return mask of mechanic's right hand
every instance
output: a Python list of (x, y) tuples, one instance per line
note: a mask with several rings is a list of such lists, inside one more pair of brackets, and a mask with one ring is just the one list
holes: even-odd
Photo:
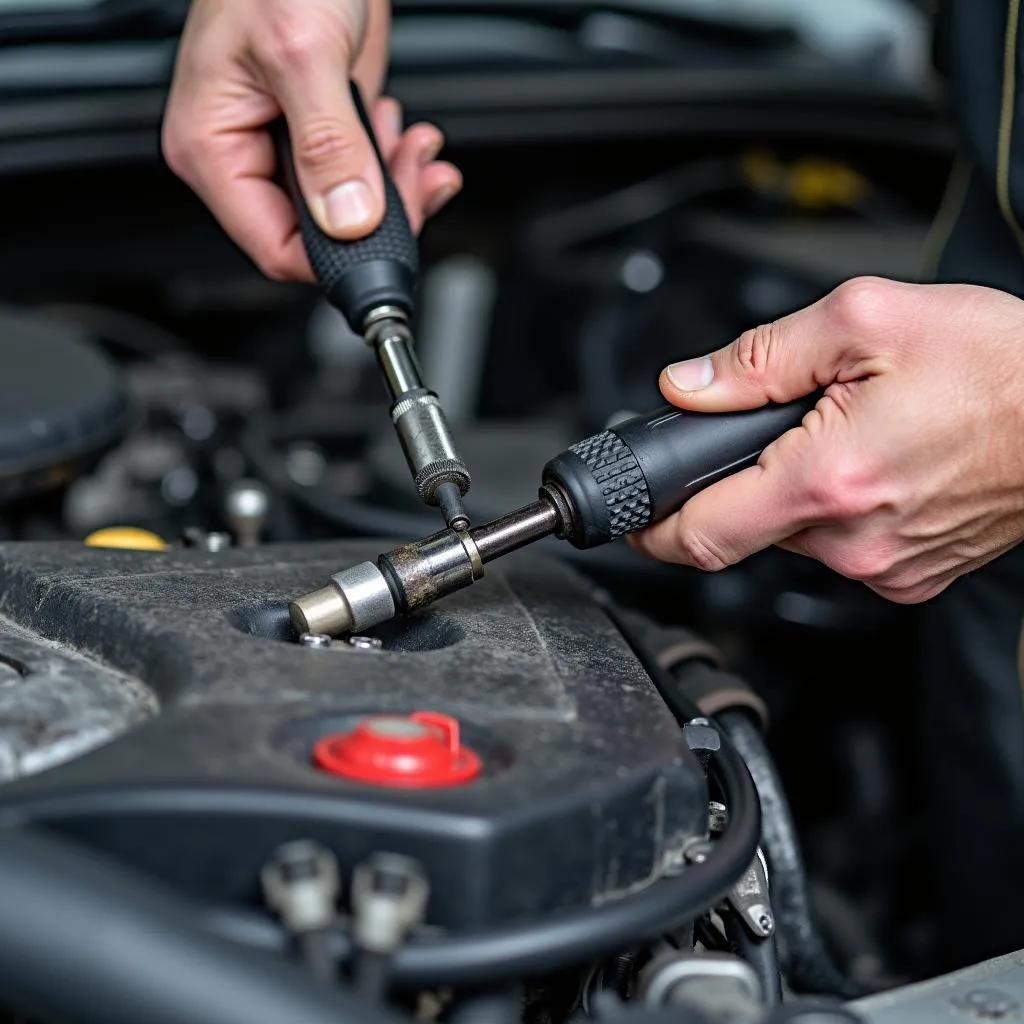
[(815, 305), (747, 333), (721, 351), (666, 368), (660, 381), (665, 398), (681, 408), (708, 413), (755, 408), (770, 401), (785, 402), (825, 387), (825, 395), (799, 426), (765, 449), (757, 466), (749, 467), (695, 495), (677, 514), (635, 536), (636, 547), (660, 559), (717, 571), (773, 544), (814, 558), (897, 603), (915, 603), (933, 597), (961, 575), (989, 562), (1024, 539), (1024, 301), (996, 290), (966, 285), (914, 285), (862, 278), (846, 283)]
[(383, 184), (373, 150), (351, 101), (349, 78), (357, 80), (370, 107), (379, 146), (403, 199), (415, 232), (462, 187), (458, 169), (436, 159), (444, 141), (439, 129), (422, 123), (403, 132), (400, 107), (394, 100), (378, 98), (387, 66), (389, 0), (193, 0), (182, 38), (163, 130), (163, 148), (168, 164), (205, 201), (231, 237), (267, 275), (277, 280), (312, 281), (293, 205), (275, 181), (276, 160), (273, 143), (266, 127), (283, 113), (289, 125), (299, 181), (312, 214), (326, 233), (343, 240), (364, 237), (378, 226), (384, 213)]

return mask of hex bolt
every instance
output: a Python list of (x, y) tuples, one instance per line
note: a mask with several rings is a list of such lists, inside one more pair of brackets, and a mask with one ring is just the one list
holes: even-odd
[(187, 546), (195, 548), (211, 553), (218, 553), (230, 548), (232, 544), (232, 538), (228, 533), (216, 531), (212, 532), (207, 532), (197, 528), (188, 528), (184, 534), (184, 539)]
[(383, 649), (383, 641), (379, 638), (367, 636), (353, 636), (348, 638), (347, 642), (349, 646), (355, 649), (363, 651), (371, 651)]
[(724, 832), (728, 823), (728, 812), (725, 805), (716, 801), (709, 801), (708, 808), (709, 830), (712, 834), (716, 834)]
[(311, 840), (297, 840), (277, 848), (260, 873), (266, 903), (278, 913), (285, 928), (293, 934), (302, 934), (326, 928), (334, 921), (340, 889), (339, 871), (336, 858), (328, 849)]
[(351, 902), (354, 916), (353, 935), (358, 948), (373, 954), (390, 955), (400, 947), (407, 933), (423, 920), (430, 888), (422, 867), (412, 859), (389, 853), (379, 853), (358, 866), (353, 873), (351, 888)]
[(711, 843), (704, 841), (697, 841), (688, 846), (684, 853), (684, 857), (688, 863), (696, 865), (704, 864), (709, 858), (713, 848)]
[(299, 636), (299, 644), (307, 648), (320, 649), (325, 649), (331, 647), (332, 643), (332, 638), (326, 634), (304, 633)]
[(998, 989), (981, 988), (971, 990), (951, 1000), (952, 1004), (963, 1012), (984, 1020), (1002, 1020), (1016, 1016), (1020, 1008), (1018, 1002), (1008, 994)]

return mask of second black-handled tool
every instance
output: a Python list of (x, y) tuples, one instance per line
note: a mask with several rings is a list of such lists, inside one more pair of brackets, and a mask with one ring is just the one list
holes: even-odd
[(289, 608), (294, 626), (301, 633), (341, 634), (365, 630), (399, 615), (415, 611), (480, 579), (486, 563), (552, 534), (580, 548), (592, 548), (643, 528), (672, 514), (694, 495), (727, 476), (755, 463), (766, 446), (799, 423), (820, 397), (816, 393), (796, 402), (737, 413), (709, 414), (685, 412), (669, 407), (624, 422), (575, 444), (549, 462), (543, 472), (539, 499), (529, 506), (469, 531), (448, 531), (406, 545), (332, 576), (327, 585), (294, 601)]
[(297, 178), (289, 134), (283, 119), (275, 129), (283, 178), (297, 210), (304, 246), (318, 283), (328, 300), (342, 313), (353, 332), (361, 335), (375, 350), (392, 402), (391, 417), (420, 498), (428, 505), (439, 506), (449, 527), (463, 530), (470, 524), (462, 500), (470, 486), (470, 474), (456, 449), (438, 396), (425, 387), (415, 353), (410, 323), (414, 313), (418, 269), (418, 248), (400, 195), (381, 156), (357, 85), (351, 84), (355, 107), (377, 154), (384, 183), (386, 204), (382, 224), (368, 237), (352, 242), (338, 241), (322, 231), (307, 206)]
[(717, 414), (692, 413), (669, 407), (624, 422), (577, 443), (549, 462), (543, 470), (543, 484), (560, 492), (571, 508), (563, 528), (565, 538), (579, 548), (593, 548), (642, 528), (673, 513), (698, 492), (729, 475), (756, 462), (764, 448), (783, 433), (798, 424), (815, 403), (817, 394), (803, 400), (746, 411)]

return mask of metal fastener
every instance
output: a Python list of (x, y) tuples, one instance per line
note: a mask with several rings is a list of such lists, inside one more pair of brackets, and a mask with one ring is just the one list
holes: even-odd
[(704, 864), (708, 860), (711, 855), (713, 848), (711, 843), (706, 841), (697, 841), (688, 846), (684, 854), (686, 861), (691, 864), (697, 865)]
[(717, 834), (725, 831), (728, 823), (728, 811), (725, 805), (716, 801), (709, 801), (708, 808), (709, 830), (712, 834)]
[(348, 645), (357, 650), (379, 650), (383, 648), (383, 641), (379, 638), (367, 636), (353, 636), (347, 639)]
[(696, 726), (707, 726), (711, 724), (707, 717), (699, 716), (689, 720), (686, 724)]
[(299, 642), (302, 646), (310, 648), (319, 649), (329, 648), (332, 643), (332, 639), (328, 634), (304, 633), (299, 636)]
[(1016, 1016), (1020, 1008), (1018, 1002), (1008, 994), (997, 989), (974, 989), (951, 1000), (952, 1004), (959, 1010), (985, 1020), (1003, 1020)]
[(186, 545), (211, 553), (217, 553), (232, 547), (232, 538), (228, 533), (216, 531), (212, 532), (207, 532), (197, 528), (187, 528), (184, 533), (184, 538)]
[(298, 840), (278, 847), (260, 872), (265, 901), (278, 913), (287, 929), (296, 934), (324, 928), (330, 925), (335, 915), (335, 907), (340, 891), (339, 864), (331, 851), (311, 840)]

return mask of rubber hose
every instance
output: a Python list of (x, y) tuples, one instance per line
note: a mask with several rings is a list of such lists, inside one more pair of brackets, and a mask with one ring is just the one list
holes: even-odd
[(47, 834), (11, 828), (0, 830), (0, 986), (5, 1004), (35, 1019), (63, 1024), (181, 1024), (186, 1021), (220, 1024), (403, 1024), (401, 1018), (318, 982), (296, 967), (253, 950), (243, 949), (203, 929), (185, 901), (124, 869)]
[(521, 1017), (521, 993), (518, 987), (511, 987), (506, 990), (477, 994), (461, 999), (450, 1018), (450, 1024), (519, 1024)]
[[(678, 876), (658, 882), (641, 892), (604, 905), (554, 916), (546, 921), (500, 925), (490, 929), (410, 942), (392, 960), (392, 985), (402, 989), (443, 986), (477, 989), (548, 973), (651, 941), (702, 914), (720, 901), (753, 861), (760, 841), (760, 808), (753, 783), (739, 754), (723, 734), (721, 749), (710, 756), (709, 769), (722, 789), (730, 809), (729, 823), (706, 862), (690, 865)], [(208, 915), (208, 925), (226, 938), (278, 950), (285, 941), (279, 930), (268, 920), (221, 909)], [(352, 952), (346, 936), (336, 935), (336, 956), (346, 959)]]
[(725, 915), (725, 928), (730, 947), (730, 951), (744, 960), (754, 969), (760, 981), (765, 1005), (775, 1007), (782, 1003), (782, 980), (776, 940), (773, 934), (766, 938), (755, 937), (750, 933), (745, 924), (735, 912)]
[(763, 849), (771, 871), (771, 898), (781, 941), (783, 970), (790, 985), (795, 991), (831, 995), (845, 999), (854, 999), (865, 994), (865, 990), (843, 974), (834, 962), (815, 920), (805, 868), (796, 829), (778, 772), (759, 730), (745, 712), (722, 712), (717, 718), (744, 760), (753, 778), (761, 803), (763, 823)]

